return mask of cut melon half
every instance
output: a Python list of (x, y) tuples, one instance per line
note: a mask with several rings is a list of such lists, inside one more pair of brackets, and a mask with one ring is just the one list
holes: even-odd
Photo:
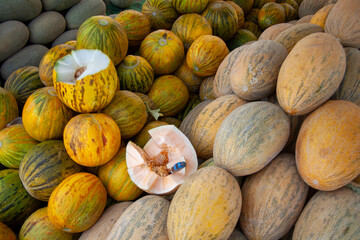
[(58, 96), (67, 106), (76, 111), (82, 113), (95, 112), (103, 108), (110, 102), (114, 95), (118, 84), (118, 78), (115, 66), (107, 55), (100, 50), (88, 49), (83, 49), (79, 50), (74, 50), (69, 54), (58, 60), (55, 65), (53, 72), (53, 76), (54, 86)]
[[(178, 128), (173, 125), (166, 125), (154, 128), (148, 131), (151, 137), (143, 149), (138, 146), (134, 143), (129, 141), (126, 147), (126, 161), (129, 175), (132, 181), (140, 188), (150, 194), (165, 195), (173, 192), (182, 184), (185, 179), (196, 171), (198, 166), (196, 151), (189, 140)], [(174, 165), (178, 166), (180, 163), (185, 163), (185, 167), (177, 171), (170, 171), (174, 169)]]

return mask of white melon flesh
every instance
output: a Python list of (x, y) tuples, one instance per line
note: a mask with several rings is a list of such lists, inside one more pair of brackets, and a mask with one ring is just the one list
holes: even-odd
[(99, 50), (87, 49), (83, 49), (74, 51), (57, 61), (55, 68), (55, 70), (58, 74), (57, 81), (71, 84), (75, 84), (76, 81), (86, 77), (86, 76), (95, 74), (105, 69), (109, 66), (110, 62), (110, 58), (105, 54)]
[[(126, 147), (126, 161), (129, 175), (132, 181), (141, 189), (151, 194), (156, 194), (160, 195), (172, 193), (182, 184), (185, 179), (197, 170), (198, 164), (195, 150), (187, 137), (177, 128), (173, 125), (165, 125), (149, 130), (150, 137), (152, 137), (142, 149), (132, 142), (130, 140)], [(173, 173), (163, 173), (172, 168), (177, 162), (185, 162), (186, 164), (185, 168)]]

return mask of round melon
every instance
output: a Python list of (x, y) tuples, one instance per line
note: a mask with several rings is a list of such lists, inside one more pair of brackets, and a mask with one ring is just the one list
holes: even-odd
[(30, 137), (24, 128), (23, 124), (16, 124), (7, 127), (0, 131), (0, 163), (8, 168), (18, 168), (22, 160), (28, 151), (32, 149), (38, 142)]
[(82, 168), (71, 159), (67, 153), (63, 142), (59, 140), (48, 140), (50, 141), (45, 141), (38, 144), (28, 151), (22, 160), (19, 167), (19, 175), (23, 185), (29, 194), (35, 198), (42, 201), (48, 201), (49, 198), (53, 190), (67, 177), (82, 170)]
[[(182, 184), (185, 179), (196, 171), (198, 163), (196, 153), (188, 138), (176, 127), (173, 125), (164, 125), (152, 129), (148, 131), (151, 138), (142, 149), (133, 142), (129, 141), (126, 147), (126, 163), (131, 180), (141, 189), (151, 194), (158, 194), (162, 195), (172, 193)], [(176, 168), (180, 163), (182, 168)]]
[(204, 78), (197, 75), (187, 66), (186, 60), (184, 60), (182, 64), (174, 74), (177, 77), (184, 82), (187, 87), (189, 92), (192, 93), (198, 93), (199, 91), (200, 86)]
[(232, 51), (237, 48), (243, 45), (248, 42), (255, 41), (257, 40), (257, 36), (256, 38), (255, 34), (248, 30), (244, 29), (239, 29), (234, 35), (227, 43), (227, 45), (230, 51)]
[(284, 23), (286, 18), (285, 11), (284, 7), (281, 5), (277, 3), (273, 2), (269, 2), (262, 6), (259, 12), (258, 19), (258, 23), (259, 25), (263, 30), (273, 25), (280, 23)]
[(235, 227), (239, 217), (242, 203), (242, 197), (239, 185), (234, 177), (228, 172), (220, 167), (210, 166), (200, 169), (191, 176), (180, 186), (171, 202), (168, 214), (167, 223), (167, 230), (169, 239), (228, 239)]
[(15, 98), (11, 93), (11, 92), (1, 87), (0, 88), (0, 130), (1, 130), (6, 127), (6, 125), (19, 116), (19, 111), (17, 102)]
[(117, 21), (124, 29), (126, 33), (129, 42), (129, 46), (140, 46), (145, 37), (151, 32), (151, 27), (150, 22), (146, 15), (140, 12), (130, 9), (121, 12), (115, 17), (115, 21)]
[(19, 105), (24, 105), (28, 97), (36, 90), (44, 86), (40, 79), (39, 72), (39, 68), (34, 66), (27, 66), (19, 69), (13, 72), (6, 81), (4, 87), (6, 90), (10, 91), (15, 98)]
[(127, 171), (126, 156), (126, 148), (121, 148), (117, 154), (108, 162), (100, 167), (98, 175), (100, 179), (104, 185), (107, 191), (108, 195), (117, 201), (129, 201), (137, 199), (141, 195), (143, 191), (134, 184), (131, 180), (129, 175)]
[(172, 1), (173, 0), (145, 0), (145, 2), (143, 3), (141, 12), (146, 15), (146, 17), (150, 20), (151, 28), (154, 30), (163, 29), (170, 30), (172, 26), (175, 21), (179, 16), (179, 14), (173, 6)]
[(257, 101), (242, 105), (231, 112), (222, 123), (216, 135), (213, 148), (213, 154), (215, 165), (223, 168), (230, 172), (235, 176), (243, 176), (252, 174), (262, 169), (274, 159), (281, 151), (285, 146), (290, 134), (290, 122), (288, 117), (284, 111), (277, 105), (263, 101)]
[(51, 194), (48, 204), (48, 208), (47, 210), (50, 221), (54, 226), (56, 228), (63, 231), (73, 233), (82, 232), (94, 225), (101, 215), (105, 207), (107, 198), (107, 193), (105, 188), (99, 178), (92, 174), (83, 172), (74, 174), (68, 177), (59, 184)]
[(83, 166), (92, 167), (103, 165), (112, 159), (119, 150), (121, 139), (121, 133), (115, 121), (108, 115), (101, 113), (95, 113), (91, 114), (81, 114), (76, 116), (69, 121), (64, 130), (64, 144), (67, 152), (72, 160)]
[(214, 88), (213, 90), (215, 76), (213, 75), (214, 76), (210, 76), (204, 79), (200, 86), (199, 92), (199, 96), (202, 102), (203, 101), (208, 100), (212, 100), (216, 98), (214, 92)]
[(195, 74), (199, 76), (204, 77), (210, 76), (215, 74), (219, 66), (225, 57), (228, 55), (229, 51), (224, 41), (220, 38), (216, 36), (210, 35), (204, 35), (195, 40), (188, 50), (186, 57), (186, 62), (188, 66)]
[(203, 11), (206, 7), (208, 4), (209, 0), (200, 0), (196, 1), (190, 0), (173, 0), (172, 3), (174, 7), (178, 12), (182, 14), (199, 13), (203, 12)]
[(254, 0), (230, 0), (232, 1), (238, 5), (243, 9), (244, 13), (245, 14), (246, 14), (252, 9), (254, 4)]
[(148, 115), (147, 112), (146, 107), (142, 99), (134, 93), (126, 90), (122, 90), (116, 92), (114, 97), (109, 105), (102, 109), (102, 112), (114, 119), (121, 132), (121, 137), (124, 139), (128, 139), (134, 136), (141, 131), (147, 120)]
[(56, 62), (61, 58), (71, 53), (71, 51), (76, 49), (76, 48), (67, 44), (60, 44), (48, 50), (42, 58), (42, 59), (39, 65), (39, 75), (42, 82), (45, 86), (52, 86), (54, 85), (53, 80), (53, 70)]
[(155, 79), (154, 83), (152, 87), (148, 93), (148, 95), (155, 104), (160, 108), (160, 112), (165, 116), (175, 116), (183, 110), (186, 105), (189, 98), (189, 92), (185, 84), (178, 78), (172, 75), (165, 75)]
[(19, 233), (19, 239), (24, 240), (29, 239), (44, 240), (48, 239), (59, 240), (73, 240), (73, 234), (65, 232), (55, 228), (50, 221), (48, 215), (47, 211), (47, 207), (39, 209), (30, 215), (26, 220), (22, 226)]
[(204, 16), (210, 24), (213, 30), (213, 35), (217, 36), (226, 41), (232, 38), (232, 37), (236, 32), (238, 28), (238, 16), (236, 11), (234, 7), (230, 4), (225, 1), (215, 1), (217, 2), (210, 3), (202, 13), (202, 16)]
[(203, 35), (212, 35), (213, 31), (211, 26), (204, 16), (195, 13), (191, 13), (189, 14), (185, 14), (179, 17), (174, 23), (171, 29), (171, 31), (177, 35), (180, 38), (184, 45), (184, 48), (187, 50), (195, 40), (199, 37)]
[(176, 118), (180, 121), (182, 121), (192, 109), (196, 107), (201, 101), (200, 96), (197, 94), (191, 94), (190, 93), (188, 102), (185, 108), (178, 114)]
[(230, 4), (236, 11), (238, 20), (238, 29), (242, 28), (244, 24), (245, 21), (245, 17), (243, 9), (238, 5), (235, 2), (228, 0), (226, 2)]
[(357, 152), (360, 134), (358, 125), (360, 116), (360, 107), (353, 103), (341, 100), (333, 100), (325, 103), (309, 115), (302, 124), (296, 143), (296, 159), (298, 171), (306, 183), (313, 188), (324, 191), (330, 191), (335, 190), (349, 183), (360, 174), (360, 159)]
[(77, 39), (77, 49), (96, 49), (100, 50), (104, 53), (110, 58), (114, 65), (119, 64), (125, 57), (127, 53), (128, 47), (128, 40), (126, 32), (120, 23), (110, 17), (106, 16), (94, 16), (89, 18), (83, 23), (81, 25), (78, 31), (76, 41)]
[(120, 90), (128, 90), (133, 92), (146, 93), (149, 91), (154, 81), (154, 71), (152, 67), (146, 59), (140, 56), (131, 55), (127, 55), (123, 61), (116, 67), (120, 85)]
[(114, 96), (119, 81), (115, 67), (110, 58), (104, 53), (98, 50), (90, 49), (73, 50), (72, 52), (56, 62), (53, 72), (53, 76), (54, 86), (58, 96), (69, 108), (81, 113), (94, 112), (98, 111), (108, 105)]
[(60, 99), (57, 95), (53, 87), (45, 87), (37, 90), (31, 94), (25, 103), (22, 114), (22, 119), (25, 129), (30, 136), (34, 139), (38, 141), (43, 141), (53, 139), (58, 139), (62, 138), (65, 126), (68, 122), (73, 116), (73, 111), (66, 106)]
[(151, 33), (145, 38), (141, 44), (140, 49), (140, 55), (148, 61), (154, 70), (155, 74), (159, 75), (163, 75), (172, 73), (178, 69), (183, 61), (185, 56), (183, 43), (180, 38), (176, 36), (173, 32), (167, 30), (158, 30)]

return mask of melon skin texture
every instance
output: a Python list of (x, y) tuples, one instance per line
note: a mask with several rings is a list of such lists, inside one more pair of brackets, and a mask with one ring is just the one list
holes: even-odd
[(302, 124), (296, 143), (296, 161), (298, 170), (301, 176), (307, 184), (313, 188), (323, 191), (333, 191), (349, 183), (360, 174), (360, 158), (357, 149), (359, 149), (360, 137), (359, 125), (360, 117), (360, 107), (353, 103), (341, 100), (332, 100), (327, 102), (309, 115)]
[(329, 13), (325, 23), (325, 32), (330, 33), (338, 39), (340, 39), (340, 41), (343, 46), (350, 47), (360, 48), (360, 35), (359, 22), (360, 2), (356, 0), (341, 0), (336, 3), (333, 7)]
[(359, 239), (360, 219), (360, 211), (359, 207), (360, 203), (360, 194), (349, 188), (344, 187), (337, 190), (329, 192), (319, 191), (309, 200), (298, 219), (296, 223), (292, 238), (293, 240), (308, 239)]
[(0, 24), (0, 58), (0, 62), (4, 61), (5, 60), (10, 57), (25, 46), (29, 38), (29, 30), (25, 24), (19, 21), (14, 20), (10, 20)]
[(245, 104), (232, 111), (225, 119), (222, 123), (216, 135), (213, 150), (213, 154), (215, 165), (223, 168), (230, 172), (235, 176), (242, 176), (249, 175), (258, 171), (264, 167), (282, 151), (289, 137), (290, 131), (290, 121), (288, 117), (281, 108), (274, 104), (262, 101), (258, 101)]
[[(164, 125), (152, 129), (148, 131), (151, 137), (143, 149), (137, 146), (131, 141), (126, 145), (126, 162), (131, 180), (141, 189), (151, 194), (163, 195), (172, 193), (182, 184), (185, 179), (196, 171), (198, 164), (196, 153), (188, 138), (176, 127), (173, 125)], [(178, 171), (172, 173), (168, 171), (176, 164), (180, 162), (185, 162), (186, 166)]]
[(167, 225), (169, 240), (180, 239), (224, 239), (228, 239), (234, 229), (239, 217), (242, 203), (241, 191), (238, 183), (234, 177), (228, 172), (221, 168), (213, 166), (209, 166), (199, 170), (187, 179), (180, 187), (175, 194), (171, 202), (168, 214)]
[(285, 153), (281, 153), (267, 166), (259, 172), (247, 177), (242, 187), (242, 192), (243, 200), (242, 211), (240, 215), (239, 225), (246, 236), (250, 239), (264, 239), (275, 240), (279, 239), (285, 235), (296, 221), (302, 210), (305, 203), (307, 194), (309, 187), (301, 178), (296, 168), (295, 159), (294, 155)]
[(338, 41), (332, 35), (325, 33), (313, 33), (302, 39), (297, 43), (286, 58), (280, 69), (276, 89), (277, 98), (281, 107), (288, 113), (292, 115), (304, 115), (314, 110), (330, 98), (338, 88), (345, 73), (346, 65), (346, 57), (344, 49)]

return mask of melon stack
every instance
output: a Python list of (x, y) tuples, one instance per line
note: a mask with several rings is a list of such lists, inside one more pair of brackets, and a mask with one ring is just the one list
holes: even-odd
[[(18, 11), (14, 1), (6, 2), (0, 25), (12, 31), (11, 36), (22, 41), (14, 48), (15, 40), (4, 48), (2, 70), (19, 51), (36, 44), (45, 48), (37, 63), (16, 66), (5, 78), (4, 88), (0, 87), (0, 201), (0, 239), (79, 239), (83, 240), (176, 239), (358, 239), (360, 226), (360, 145), (360, 114), (358, 82), (360, 78), (360, 38), (358, 26), (360, 19), (360, 2), (356, 0), (321, 1), (309, 0), (196, 1), (186, 0), (144, 0), (141, 11), (124, 9), (113, 17), (105, 16), (105, 3), (93, 1), (43, 1), (18, 2), (29, 5)], [(63, 29), (52, 36), (51, 30), (56, 30), (61, 21), (51, 24), (49, 13), (63, 17)], [(111, 0), (106, 2), (125, 9), (131, 2)]]

